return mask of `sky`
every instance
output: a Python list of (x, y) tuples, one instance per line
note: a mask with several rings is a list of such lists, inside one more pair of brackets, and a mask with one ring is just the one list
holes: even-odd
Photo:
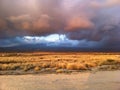
[[(45, 49), (50, 48), (54, 48), (54, 47), (58, 48), (58, 52), (62, 46), (62, 49), (67, 48), (72, 48), (72, 50), (75, 48), (79, 48), (76, 50), (81, 50), (85, 51), (89, 50), (94, 51), (92, 50), (112, 51), (120, 51), (120, 37), (119, 39), (120, 33), (120, 0), (0, 0), (0, 51), (6, 49), (11, 48), (15, 49), (18, 45), (20, 49), (23, 45), (31, 45), (31, 47), (33, 47), (40, 46), (36, 48), (38, 49), (44, 46)], [(27, 48), (26, 46), (23, 48)]]

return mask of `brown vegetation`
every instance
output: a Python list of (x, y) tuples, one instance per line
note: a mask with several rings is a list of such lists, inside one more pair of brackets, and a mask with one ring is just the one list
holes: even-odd
[(0, 53), (0, 74), (6, 71), (16, 71), (27, 72), (31, 71), (36, 72), (45, 72), (47, 71), (59, 73), (73, 71), (73, 70), (78, 71), (93, 70), (93, 68), (98, 68), (100, 70), (120, 70), (120, 57), (119, 53), (85, 53), (51, 53), (37, 52), (35, 53)]

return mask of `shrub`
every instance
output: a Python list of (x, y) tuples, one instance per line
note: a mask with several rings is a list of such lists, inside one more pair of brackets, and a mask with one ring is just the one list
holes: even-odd
[(27, 71), (34, 68), (34, 66), (30, 64), (31, 65), (27, 65), (22, 68), (24, 69), (22, 70)]
[(57, 68), (65, 69), (66, 68), (66, 64), (64, 63), (59, 63), (58, 65), (57, 63)]
[(35, 71), (39, 71), (41, 68), (38, 66), (37, 65), (34, 69)]
[(85, 63), (85, 66), (88, 68), (96, 67), (97, 65), (94, 63)]
[(87, 69), (85, 65), (81, 64), (79, 64), (71, 63), (67, 65), (66, 69), (71, 70), (86, 70)]
[(48, 63), (43, 63), (42, 66), (42, 68), (49, 68), (50, 66), (50, 64)]
[(108, 59), (100, 63), (100, 65), (113, 65), (120, 64), (120, 62), (116, 60)]
[(59, 69), (55, 71), (57, 72), (55, 73), (63, 73), (65, 71), (61, 69)]

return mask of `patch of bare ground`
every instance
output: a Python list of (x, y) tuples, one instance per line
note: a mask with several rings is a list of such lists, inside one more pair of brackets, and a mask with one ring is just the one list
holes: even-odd
[[(101, 72), (96, 72), (95, 74), (87, 72), (85, 73), (80, 73), (62, 74), (47, 74), (41, 75), (43, 74), (35, 75), (13, 75), (15, 76), (9, 75), (4, 75), (0, 76), (0, 90), (120, 90), (120, 71), (99, 71)], [(61, 70), (58, 70), (59, 73), (61, 73)]]

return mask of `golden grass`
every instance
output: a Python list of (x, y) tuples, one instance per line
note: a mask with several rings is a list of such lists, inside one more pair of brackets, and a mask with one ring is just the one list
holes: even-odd
[(66, 69), (71, 70), (86, 70), (88, 68), (83, 64), (71, 63), (67, 64), (67, 65)]
[(102, 65), (115, 65), (120, 64), (120, 61), (111, 59), (108, 59), (103, 61), (99, 64)]
[(34, 69), (35, 71), (39, 71), (41, 68), (38, 66), (37, 65)]
[[(38, 52), (34, 53), (0, 53), (0, 71), (17, 70), (27, 71), (31, 70), (35, 71), (39, 71), (43, 69), (47, 70), (49, 67), (50, 71), (52, 69), (57, 71), (55, 72), (63, 72), (62, 69), (71, 70), (89, 70), (96, 67), (101, 66), (103, 66), (100, 68), (113, 69), (119, 69), (120, 65), (120, 54), (118, 53), (57, 53), (41, 52)], [(104, 66), (104, 65), (108, 65), (109, 66)]]

